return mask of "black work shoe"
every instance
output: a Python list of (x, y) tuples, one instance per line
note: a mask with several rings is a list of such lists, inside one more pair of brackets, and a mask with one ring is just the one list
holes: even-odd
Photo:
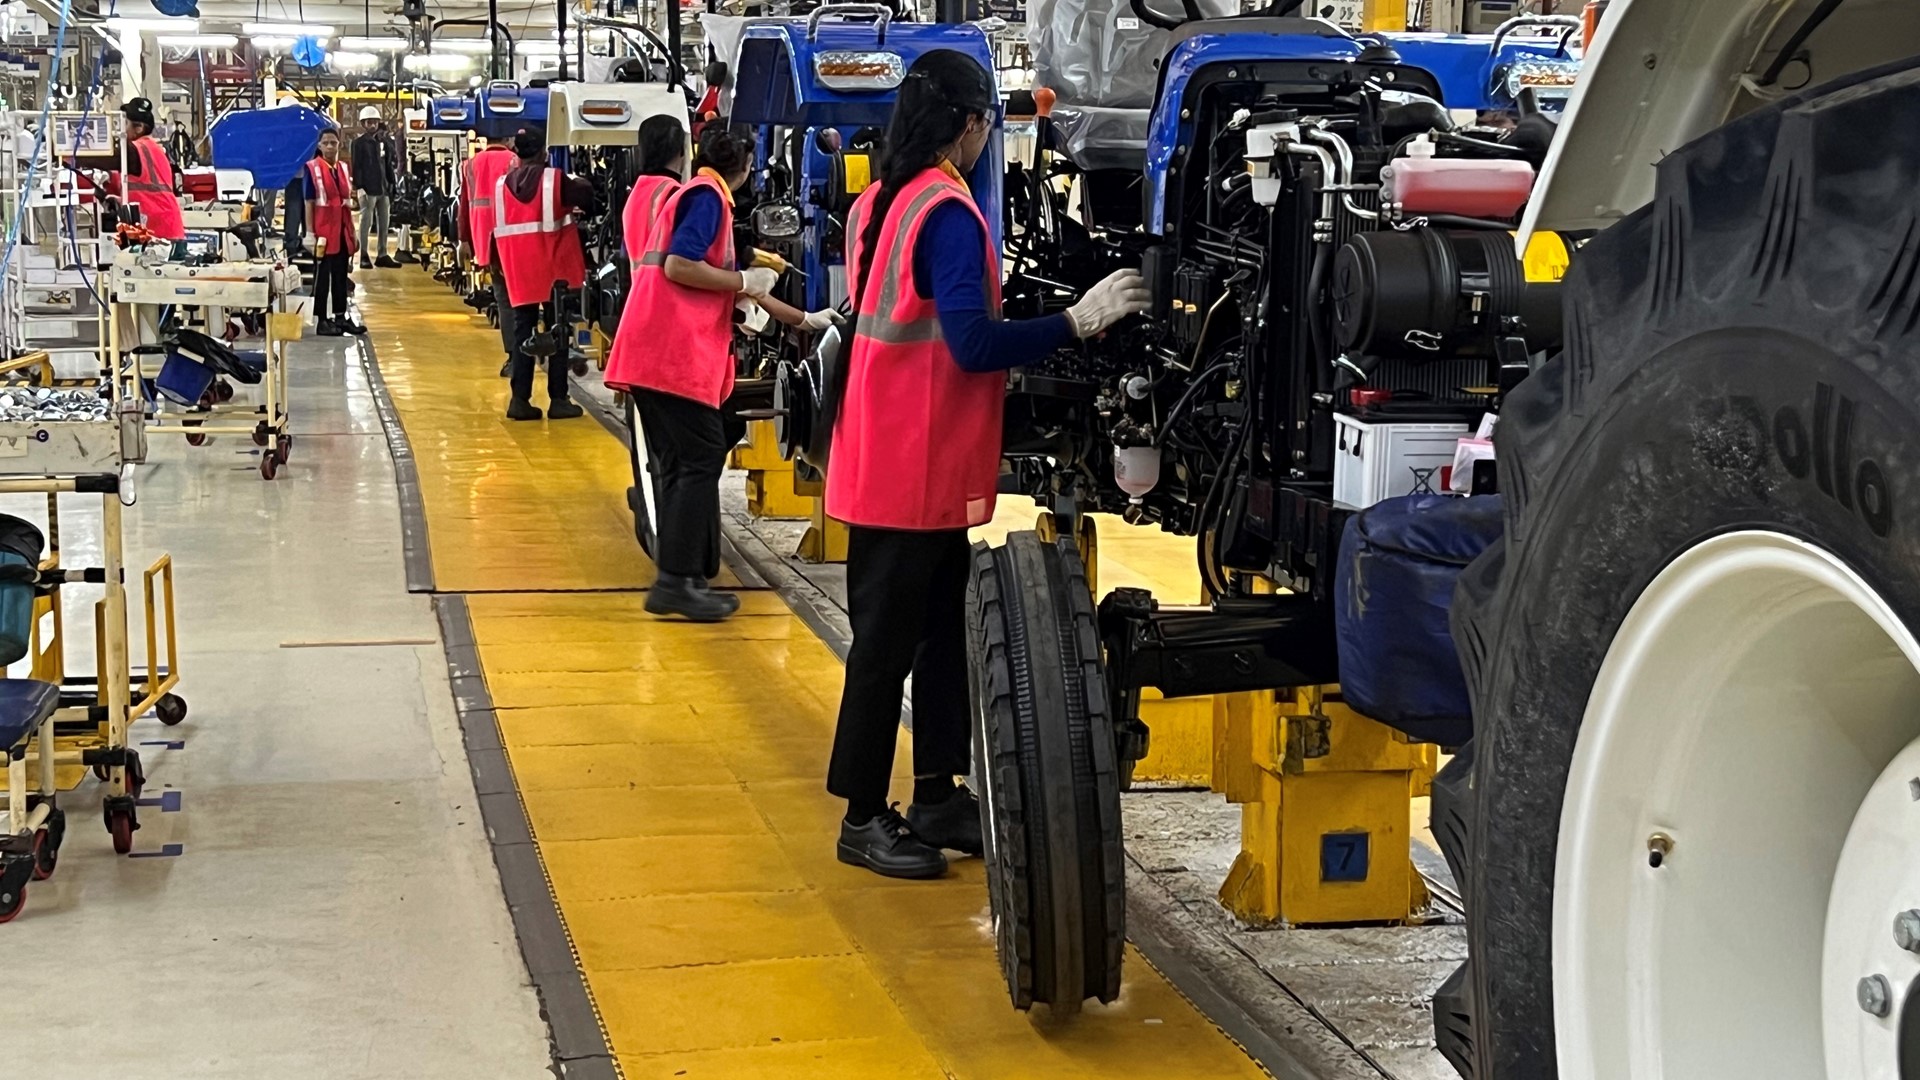
[(711, 590), (704, 578), (686, 577), (662, 573), (648, 590), (644, 610), (655, 615), (678, 615), (695, 622), (719, 622), (732, 615), (738, 608), (737, 598)]
[(400, 262), (388, 255), (381, 255), (374, 261), (374, 266), (380, 268), (397, 268), (401, 266)]
[(942, 876), (947, 870), (947, 859), (941, 851), (916, 835), (914, 828), (896, 810), (891, 807), (864, 824), (856, 825), (843, 820), (836, 854), (841, 862), (864, 867), (884, 876), (911, 879), (924, 879)]
[(542, 419), (543, 414), (540, 408), (523, 399), (515, 398), (510, 401), (505, 414), (508, 419), (518, 421), (529, 421)]
[(569, 419), (581, 417), (584, 411), (582, 407), (567, 398), (562, 398), (551, 401), (547, 409), (547, 414), (550, 419)]
[(315, 332), (317, 336), (339, 337), (343, 335), (344, 331), (338, 323), (330, 319), (321, 319), (316, 324)]
[(338, 324), (340, 329), (347, 334), (357, 336), (365, 336), (368, 332), (364, 325), (348, 320), (342, 319)]
[(503, 362), (498, 375), (503, 378), (510, 377), (511, 367), (511, 359)]
[(957, 785), (954, 794), (941, 802), (933, 804), (916, 803), (909, 808), (906, 819), (912, 830), (927, 843), (937, 848), (953, 850), (975, 856), (983, 854), (982, 827), (979, 798), (964, 785)]
[(360, 256), (358, 263), (359, 268), (365, 270), (372, 269), (374, 265), (370, 259), (364, 254)]

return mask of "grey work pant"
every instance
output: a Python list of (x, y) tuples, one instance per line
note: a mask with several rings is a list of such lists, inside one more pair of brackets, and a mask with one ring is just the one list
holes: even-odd
[(369, 246), (369, 229), (373, 230), (378, 239), (378, 256), (385, 257), (389, 255), (389, 237), (392, 201), (391, 195), (378, 195), (362, 192), (359, 240), (359, 247), (363, 258), (370, 258), (375, 253)]

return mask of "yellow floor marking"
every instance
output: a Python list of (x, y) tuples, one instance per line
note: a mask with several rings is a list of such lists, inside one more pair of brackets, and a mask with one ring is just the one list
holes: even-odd
[[(637, 592), (651, 575), (633, 544), (623, 498), (629, 472), (623, 449), (591, 421), (505, 426), (493, 336), (478, 319), (448, 320), (458, 301), (422, 275), (371, 275), (366, 296), (382, 367), (418, 460), (439, 588), (464, 591), (497, 723), (552, 887), (619, 1066), (630, 1080), (961, 1080), (1042, 1077), (1254, 1078), (1265, 1075), (1136, 955), (1129, 960), (1122, 999), (1064, 1024), (1039, 1023), (1010, 1009), (992, 948), (982, 862), (964, 858), (939, 882), (893, 882), (838, 863), (833, 850), (841, 804), (822, 788), (843, 672), (833, 654), (770, 593), (745, 593), (746, 615), (714, 627), (647, 618)], [(1138, 582), (1177, 563), (1109, 540), (1110, 565), (1121, 581)], [(895, 793), (907, 796), (911, 741), (901, 733)], [(429, 332), (408, 318), (433, 314)]]
[[(625, 493), (632, 479), (626, 450), (591, 417), (519, 424), (503, 418), (508, 386), (497, 374), (503, 358), (499, 338), (451, 292), (422, 273), (365, 274), (358, 284), (372, 344), (414, 454), (428, 520), (436, 589), (443, 592), (639, 589), (653, 582), (654, 569), (635, 544)], [(536, 404), (545, 406), (543, 377), (536, 379)]]

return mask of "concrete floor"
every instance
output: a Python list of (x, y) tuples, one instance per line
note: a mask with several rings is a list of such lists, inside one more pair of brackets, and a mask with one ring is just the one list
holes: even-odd
[[(133, 860), (112, 855), (91, 779), (61, 799), (71, 823), (57, 876), (31, 887), (25, 913), (0, 931), (6, 969), (47, 996), (48, 1020), (13, 1025), (8, 1057), (46, 1080), (226, 1078), (534, 1078), (550, 1076), (547, 1034), (516, 945), (462, 755), (436, 624), (426, 598), (405, 591), (393, 469), (362, 371), (340, 342), (304, 341), (292, 351), (294, 457), (276, 482), (262, 482), (250, 441), (223, 437), (195, 449), (176, 437), (156, 438), (128, 519), (127, 563), (140, 568), (170, 550), (177, 564), (185, 723), (168, 730), (149, 717), (133, 728), (149, 772), (148, 799), (178, 792), (178, 812), (144, 807)], [(66, 497), (61, 518), (69, 565), (98, 560), (96, 515), (91, 498)], [(5, 496), (0, 510), (39, 520), (43, 496)], [(78, 590), (66, 607), (71, 628), (94, 599)]]

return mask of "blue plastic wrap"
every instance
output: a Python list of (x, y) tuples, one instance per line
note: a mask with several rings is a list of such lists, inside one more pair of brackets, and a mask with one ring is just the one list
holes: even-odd
[(245, 169), (252, 173), (255, 188), (280, 189), (289, 183), (314, 153), (320, 133), (333, 125), (325, 116), (303, 105), (289, 104), (271, 108), (233, 111), (217, 119), (210, 130), (213, 163), (216, 168)]
[(1426, 741), (1455, 747), (1471, 736), (1471, 715), (1466, 684), (1450, 632), (1449, 612), (1456, 580), (1467, 565), (1501, 535), (1504, 523), (1500, 496), (1461, 497), (1414, 495), (1385, 499), (1350, 519), (1341, 541), (1334, 593), (1341, 690), (1345, 702), (1360, 713)]

